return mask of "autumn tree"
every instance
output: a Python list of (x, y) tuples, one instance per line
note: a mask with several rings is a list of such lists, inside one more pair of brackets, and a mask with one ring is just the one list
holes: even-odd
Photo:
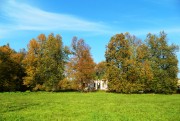
[(107, 63), (107, 73), (106, 73), (109, 83), (108, 87), (110, 92), (111, 91), (126, 93), (131, 93), (141, 91), (147, 92), (162, 93), (171, 93), (176, 90), (178, 68), (177, 65), (178, 62), (175, 53), (178, 46), (172, 45), (168, 46), (167, 41), (167, 35), (162, 31), (159, 36), (148, 34), (146, 39), (146, 43), (139, 41), (136, 37), (132, 36), (128, 33), (122, 34), (118, 34), (112, 37), (107, 47), (105, 55)]
[(24, 57), (24, 54), (20, 52), (17, 52), (11, 49), (9, 45), (5, 45), (0, 47), (0, 91), (24, 91), (26, 88), (23, 84), (22, 78), (25, 76), (25, 71), (23, 66), (22, 65), (22, 61)]
[(136, 52), (137, 50), (136, 64), (137, 62), (137, 68), (139, 68), (138, 71), (138, 80), (142, 87), (141, 90), (145, 92), (151, 92), (151, 87), (150, 85), (154, 82), (152, 82), (154, 75), (153, 76), (153, 71), (151, 66), (151, 62), (149, 58), (150, 52), (149, 54), (148, 47), (148, 46), (143, 43), (139, 46), (138, 45)]
[(129, 60), (129, 64), (128, 68), (129, 68), (127, 73), (128, 77), (128, 81), (131, 82), (131, 88), (130, 92), (136, 92), (136, 93), (140, 91), (146, 92), (150, 90), (149, 85), (152, 81), (153, 77), (152, 69), (150, 65), (150, 62), (148, 56), (149, 54), (147, 45), (144, 44), (141, 40), (137, 38), (133, 35), (133, 36), (128, 33), (125, 33), (125, 37), (126, 37), (128, 41), (130, 46), (131, 56)]
[(118, 34), (112, 37), (107, 47), (105, 55), (107, 63), (107, 73), (106, 73), (108, 81), (109, 81), (109, 86), (108, 84), (109, 91), (112, 91), (124, 93), (136, 93), (139, 91), (144, 91), (148, 90), (147, 85), (152, 80), (153, 76), (149, 61), (147, 57), (148, 55), (148, 49), (146, 45), (142, 43), (142, 41), (137, 38), (136, 37), (129, 34), (130, 33), (126, 33), (124, 34)]
[(153, 72), (154, 77), (153, 80), (152, 84), (150, 85), (153, 92), (160, 93), (171, 93), (176, 90), (177, 82), (178, 78), (177, 77), (178, 69), (178, 65), (177, 67), (178, 61), (175, 53), (178, 46), (172, 45), (169, 46), (167, 42), (167, 36), (164, 32), (160, 32), (159, 36), (151, 34), (148, 34), (146, 40), (149, 52), (150, 53), (149, 58)]
[(72, 51), (71, 49), (72, 55), (68, 64), (67, 63), (67, 67), (70, 72), (68, 72), (69, 74), (69, 79), (73, 81), (74, 81), (74, 87), (75, 89), (83, 91), (88, 85), (92, 80), (94, 77), (94, 70), (95, 64), (92, 57), (91, 56), (90, 51), (90, 47), (85, 43), (83, 39), (77, 40), (77, 39), (75, 36), (72, 41)]
[(107, 64), (107, 78), (109, 82), (108, 83), (108, 87), (109, 91), (122, 92), (128, 93), (127, 92), (130, 90), (126, 88), (128, 88), (130, 84), (128, 81), (129, 76), (128, 78), (127, 72), (129, 71), (130, 58), (132, 53), (131, 53), (130, 49), (130, 45), (128, 41), (125, 37), (125, 35), (121, 33), (122, 34), (118, 34), (112, 37), (110, 41), (107, 46), (105, 55)]
[(106, 79), (106, 74), (105, 76), (106, 72), (106, 62), (104, 61), (102, 61), (98, 63), (95, 65), (95, 71), (96, 79)]
[(30, 42), (28, 46), (28, 50), (25, 60), (24, 58), (24, 63), (26, 67), (26, 71), (27, 75), (24, 79), (24, 84), (28, 86), (33, 90), (39, 90), (44, 89), (48, 91), (56, 91), (57, 89), (58, 82), (62, 80), (64, 77), (64, 68), (65, 62), (67, 58), (67, 54), (66, 53), (63, 45), (61, 36), (59, 35), (54, 36), (54, 34), (50, 34), (47, 38), (44, 34), (40, 34), (37, 40), (33, 39)]
[(24, 85), (25, 85), (31, 89), (29, 90), (31, 90), (37, 86), (39, 81), (41, 80), (38, 78), (39, 76), (37, 72), (38, 63), (39, 49), (40, 46), (38, 42), (34, 39), (33, 39), (31, 40), (30, 41), (28, 45), (28, 50), (26, 55), (23, 61), (24, 66), (25, 64), (26, 72), (26, 77), (24, 77)]
[(44, 84), (46, 88), (46, 90), (56, 91), (57, 90), (57, 86), (59, 81), (63, 80), (64, 76), (64, 68), (66, 60), (66, 52), (65, 54), (64, 49), (61, 36), (59, 35), (54, 36), (53, 34), (50, 34), (47, 39), (46, 43), (44, 45), (43, 52), (42, 50), (42, 55), (40, 63), (40, 67), (41, 77), (44, 81)]

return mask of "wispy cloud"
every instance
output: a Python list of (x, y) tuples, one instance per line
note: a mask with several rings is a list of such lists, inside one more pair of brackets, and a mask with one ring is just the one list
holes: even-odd
[(3, 26), (0, 22), (0, 28), (1, 28), (0, 32), (4, 31), (5, 33), (5, 29), (18, 30), (54, 30), (52, 31), (59, 30), (78, 31), (85, 31), (104, 32), (107, 28), (107, 26), (101, 23), (97, 22), (93, 22), (79, 18), (78, 17), (66, 14), (54, 13), (45, 11), (41, 9), (33, 7), (27, 4), (18, 2), (14, 0), (9, 0), (6, 2), (2, 4), (4, 4), (1, 8), (0, 12), (2, 12), (0, 15), (1, 18), (4, 18), (9, 21), (9, 24), (3, 23)]
[[(107, 34), (111, 36), (114, 34), (127, 31), (138, 36), (139, 35), (145, 35), (149, 32), (156, 33), (158, 33), (163, 30), (168, 33), (180, 33), (180, 27), (178, 23), (175, 28), (172, 25), (172, 21), (174, 21), (180, 18), (175, 18), (175, 20), (173, 20), (173, 18), (166, 19), (150, 18), (152, 19), (140, 17), (134, 14), (122, 15), (121, 19), (112, 23), (107, 24), (100, 22), (86, 20), (73, 15), (57, 13), (54, 13), (42, 10), (42, 9), (34, 7), (28, 4), (19, 2), (16, 0), (6, 0), (5, 2), (3, 1), (0, 5), (0, 38), (4, 37), (2, 36), (7, 36), (7, 33), (20, 30), (24, 31), (25, 30), (42, 31), (46, 30), (51, 31), (70, 31), (91, 32), (91, 34), (97, 34), (95, 35), (103, 34)], [(162, 28), (165, 24), (167, 28)], [(132, 26), (128, 26), (128, 24), (132, 24)], [(143, 0), (146, 1), (151, 1), (149, 0)], [(170, 0), (166, 0), (167, 2)], [(159, 23), (161, 23), (161, 27)], [(134, 26), (134, 28), (131, 27)], [(142, 22), (142, 27), (141, 25)]]

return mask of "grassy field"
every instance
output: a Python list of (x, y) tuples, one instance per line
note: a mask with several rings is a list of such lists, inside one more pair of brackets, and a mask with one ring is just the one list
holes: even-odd
[(109, 93), (102, 92), (88, 93), (68, 92), (62, 93), (40, 92), (28, 92), (22, 93), (0, 93), (0, 120), (5, 121), (180, 121), (180, 95), (174, 95), (140, 94), (134, 94), (130, 95)]

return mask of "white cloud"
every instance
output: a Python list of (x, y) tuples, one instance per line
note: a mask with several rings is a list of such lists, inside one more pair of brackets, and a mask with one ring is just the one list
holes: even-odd
[[(42, 9), (31, 6), (25, 3), (21, 3), (16, 1), (17, 0), (7, 0), (6, 2), (2, 2), (0, 5), (0, 38), (7, 35), (10, 32), (21, 30), (37, 30), (44, 31), (42, 30), (56, 31), (64, 31), (62, 30), (71, 31), (77, 31), (90, 32), (97, 35), (102, 34), (107, 34), (111, 36), (117, 33), (126, 32), (130, 32), (130, 33), (138, 36), (141, 35), (145, 35), (150, 32), (158, 34), (159, 32), (163, 30), (168, 33), (180, 33), (180, 29), (179, 24), (175, 27), (170, 26), (166, 26), (166, 28), (159, 28), (159, 27), (155, 25), (163, 22), (161, 20), (155, 19), (151, 20), (147, 19), (143, 19), (139, 17), (136, 17), (136, 15), (125, 15), (127, 16), (122, 18), (125, 18), (118, 21), (115, 21), (113, 25), (109, 26), (108, 26), (101, 22), (94, 22), (82, 19), (72, 15), (67, 14), (55, 13), (50, 12), (42, 10)], [(136, 24), (136, 22), (141, 22), (144, 24), (150, 25), (154, 25), (154, 27), (148, 27), (144, 29), (140, 26), (136, 28), (124, 28), (123, 26), (127, 24), (127, 17), (128, 19), (129, 20), (133, 20), (134, 24)], [(172, 18), (169, 19), (165, 21), (169, 21), (171, 22), (166, 22), (167, 25), (171, 25)], [(132, 19), (129, 18), (131, 17)], [(177, 19), (176, 17), (175, 20)], [(5, 22), (2, 21), (4, 20)]]
[[(14, 0), (9, 1), (5, 2), (3, 6), (1, 8), (2, 16), (7, 19), (10, 24), (5, 24), (0, 23), (0, 28), (6, 27), (5, 28), (5, 29), (18, 30), (58, 30), (79, 31), (83, 31), (98, 32), (102, 33), (106, 31), (104, 30), (107, 30), (107, 26), (97, 22), (93, 22), (86, 20), (84, 20), (75, 16), (70, 15), (66, 14), (54, 13), (45, 11), (38, 8), (33, 7), (27, 4), (18, 2)], [(4, 30), (0, 30), (0, 32), (2, 31)]]

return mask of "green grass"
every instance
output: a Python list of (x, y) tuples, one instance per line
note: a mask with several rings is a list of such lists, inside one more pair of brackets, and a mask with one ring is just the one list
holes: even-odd
[(40, 92), (27, 92), (23, 93), (17, 92), (19, 93), (0, 93), (0, 120), (4, 121), (89, 121), (149, 121), (180, 121), (180, 95), (175, 95), (141, 94), (134, 94), (130, 95), (122, 94), (107, 93), (103, 92), (89, 93), (67, 92), (62, 93)]

